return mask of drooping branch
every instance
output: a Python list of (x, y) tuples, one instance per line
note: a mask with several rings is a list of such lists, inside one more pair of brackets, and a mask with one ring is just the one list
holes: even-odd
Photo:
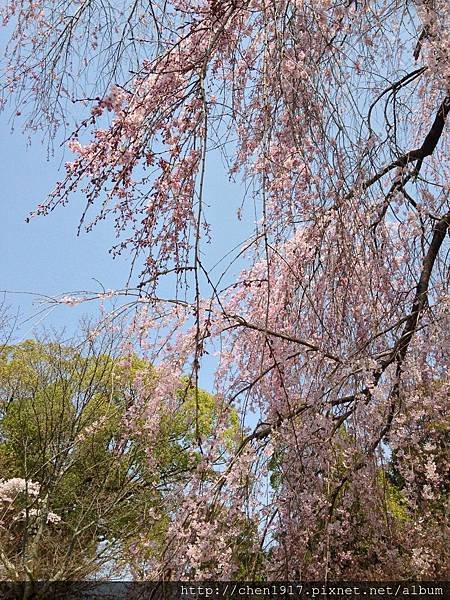
[[(402, 168), (413, 162), (417, 161), (415, 169), (416, 175), (420, 170), (423, 160), (427, 157), (433, 154), (444, 130), (446, 119), (450, 109), (450, 96), (446, 95), (439, 107), (432, 125), (423, 142), (419, 148), (411, 150), (403, 154), (391, 162), (362, 184), (358, 189), (366, 190), (395, 168)], [(348, 199), (354, 196), (357, 191), (356, 189), (350, 192), (346, 197)]]
[(431, 275), (438, 255), (445, 238), (446, 232), (450, 225), (450, 211), (435, 224), (432, 239), (426, 255), (423, 262), (421, 273), (412, 307), (412, 310), (404, 326), (403, 332), (399, 340), (393, 349), (391, 355), (387, 360), (391, 363), (394, 359), (400, 362), (404, 360), (410, 343), (415, 332), (421, 315), (428, 302), (428, 292)]
[[(428, 302), (428, 294), (430, 278), (438, 255), (445, 238), (446, 232), (450, 225), (450, 212), (442, 217), (434, 226), (433, 237), (423, 262), (420, 276), (412, 306), (411, 313), (406, 318), (406, 322), (399, 340), (391, 350), (388, 356), (373, 373), (374, 385), (375, 387), (386, 370), (395, 360), (399, 366), (404, 360), (410, 343), (416, 330), (422, 313)], [(252, 433), (243, 440), (241, 447), (245, 447), (250, 442), (255, 439), (260, 440), (265, 438), (278, 429), (284, 422), (293, 418), (309, 407), (302, 404), (299, 409), (288, 415), (279, 415), (275, 423), (262, 427), (258, 425)], [(331, 402), (332, 407), (354, 402), (359, 397), (364, 397), (367, 403), (372, 399), (372, 388), (367, 387), (353, 394), (338, 398)], [(386, 432), (371, 445), (371, 453), (376, 449)], [(345, 420), (354, 412), (355, 407), (345, 413)]]

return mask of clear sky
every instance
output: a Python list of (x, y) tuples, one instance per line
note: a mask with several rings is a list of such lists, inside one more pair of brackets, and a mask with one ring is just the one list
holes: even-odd
[[(0, 220), (1, 233), (0, 240), (1, 261), (0, 274), (0, 290), (7, 290), (6, 302), (14, 313), (19, 312), (16, 341), (30, 337), (42, 327), (60, 329), (65, 328), (69, 336), (75, 331), (80, 317), (87, 314), (95, 317), (98, 309), (94, 302), (74, 307), (51, 306), (37, 302), (38, 298), (30, 294), (55, 296), (80, 290), (100, 290), (97, 280), (107, 289), (122, 288), (127, 280), (131, 259), (127, 254), (114, 260), (108, 251), (115, 241), (112, 222), (102, 222), (89, 234), (83, 232), (77, 237), (77, 227), (84, 204), (82, 194), (74, 195), (68, 206), (59, 208), (47, 217), (35, 217), (28, 224), (25, 219), (38, 203), (42, 202), (64, 172), (64, 161), (69, 159), (70, 154), (67, 150), (64, 159), (62, 148), (55, 148), (55, 158), (48, 158), (46, 145), (38, 137), (32, 138), (31, 145), (18, 128), (12, 133), (6, 112), (0, 115), (0, 130), (2, 142), (0, 149), (0, 175), (1, 187)], [(205, 262), (211, 266), (234, 246), (243, 242), (251, 230), (251, 218), (239, 223), (235, 215), (242, 200), (243, 188), (229, 183), (218, 154), (210, 159), (205, 198), (212, 227), (213, 242), (206, 247)], [(211, 367), (207, 365), (202, 377), (204, 384), (210, 383)]]
[[(37, 217), (27, 223), (26, 218), (47, 195), (64, 175), (64, 162), (71, 159), (71, 153), (55, 144), (54, 157), (48, 157), (47, 144), (37, 135), (29, 139), (21, 133), (20, 117), (11, 133), (10, 108), (0, 114), (0, 180), (1, 184), (0, 221), (0, 290), (7, 290), (6, 302), (12, 313), (18, 314), (15, 342), (31, 337), (43, 327), (59, 331), (64, 328), (69, 338), (76, 331), (80, 318), (86, 314), (95, 318), (98, 314), (96, 303), (87, 303), (73, 307), (42, 304), (42, 296), (58, 296), (81, 290), (101, 291), (100, 282), (105, 289), (123, 288), (127, 280), (131, 263), (129, 255), (113, 259), (108, 251), (115, 242), (113, 223), (101, 221), (89, 235), (83, 231), (77, 237), (77, 228), (84, 205), (82, 194), (73, 195), (68, 206), (60, 208), (46, 217)], [(211, 267), (234, 247), (243, 243), (253, 230), (252, 203), (244, 213), (242, 222), (237, 219), (237, 210), (241, 204), (244, 191), (240, 185), (230, 184), (218, 150), (208, 160), (204, 202), (212, 229), (212, 243), (203, 247), (205, 265)], [(208, 387), (211, 381), (212, 366), (208, 360), (202, 379)], [(0, 48), (5, 46), (8, 35), (8, 28), (0, 27)], [(229, 283), (242, 265), (242, 261), (233, 267), (224, 282)], [(173, 296), (172, 290), (165, 289), (166, 296)], [(80, 111), (79, 120), (86, 115)], [(214, 273), (219, 276), (222, 268)]]
[[(36, 137), (28, 148), (26, 138), (18, 132), (10, 134), (4, 113), (0, 122), (2, 144), (0, 150), (0, 176), (2, 201), (0, 205), (1, 235), (0, 239), (1, 261), (0, 289), (12, 292), (30, 292), (54, 296), (62, 293), (83, 289), (94, 289), (99, 286), (92, 279), (97, 278), (107, 288), (122, 286), (129, 268), (126, 260), (113, 260), (107, 252), (112, 243), (112, 232), (109, 224), (103, 223), (90, 235), (83, 233), (77, 238), (77, 228), (82, 198), (74, 197), (70, 205), (45, 217), (33, 218), (30, 223), (24, 222), (27, 216), (46, 196), (61, 175), (60, 162), (62, 157), (47, 160), (46, 149)], [(80, 314), (81, 310), (59, 307), (45, 318), (46, 325), (60, 327), (66, 324), (73, 326)], [(31, 305), (31, 297), (21, 294), (8, 294), (7, 303), (21, 309), (23, 319), (27, 318), (40, 307)], [(81, 312), (93, 309), (85, 306)]]
[[(11, 134), (5, 114), (0, 116), (0, 129), (3, 142), (0, 148), (0, 174), (2, 201), (0, 207), (1, 237), (1, 290), (33, 292), (52, 295), (84, 289), (99, 289), (93, 278), (97, 279), (107, 288), (123, 287), (129, 271), (130, 261), (127, 255), (113, 260), (108, 251), (115, 239), (111, 222), (101, 222), (89, 235), (83, 232), (77, 237), (77, 227), (84, 204), (82, 194), (74, 195), (68, 206), (57, 209), (46, 217), (37, 217), (26, 223), (26, 217), (46, 196), (64, 172), (61, 149), (59, 156), (48, 159), (46, 149), (37, 136), (28, 146), (26, 137), (17, 131)], [(241, 189), (229, 184), (220, 164), (212, 164), (206, 192), (206, 200), (211, 206), (209, 213), (213, 221), (214, 241), (208, 248), (208, 261), (211, 265), (236, 243), (244, 240), (247, 227), (241, 224), (238, 228), (234, 208), (239, 206)], [(28, 306), (30, 301), (18, 296), (13, 303)], [(59, 317), (52, 317), (62, 322)]]

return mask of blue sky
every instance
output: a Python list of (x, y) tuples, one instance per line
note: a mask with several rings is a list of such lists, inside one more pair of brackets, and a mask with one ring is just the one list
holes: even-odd
[[(97, 286), (92, 278), (96, 278), (106, 287), (116, 287), (122, 284), (128, 271), (127, 260), (113, 260), (108, 253), (112, 240), (111, 227), (103, 222), (92, 235), (82, 234), (77, 238), (77, 228), (82, 198), (74, 197), (70, 205), (45, 217), (34, 218), (27, 224), (25, 220), (28, 215), (46, 196), (61, 175), (60, 165), (61, 156), (48, 160), (45, 146), (36, 137), (28, 147), (26, 138), (18, 132), (11, 134), (4, 113), (0, 122), (1, 133), (3, 142), (0, 149), (0, 176), (2, 201), (0, 205), (1, 240), (0, 249), (2, 258), (0, 288), (9, 292), (22, 292), (43, 294), (53, 296), (66, 292), (83, 289), (93, 289)], [(67, 325), (71, 328), (82, 313), (93, 309), (86, 306), (81, 310), (62, 307), (56, 309), (44, 319), (46, 325), (59, 327)], [(21, 309), (21, 321), (31, 316), (40, 306), (32, 307), (32, 298), (22, 293), (8, 294), (7, 303), (13, 306), (14, 310)], [(26, 330), (30, 327), (36, 320), (26, 324)]]
[[(54, 156), (48, 156), (47, 144), (37, 135), (30, 139), (21, 132), (20, 117), (15, 124), (15, 130), (11, 131), (11, 107), (0, 113), (0, 174), (1, 190), (0, 213), (0, 291), (6, 291), (6, 303), (11, 313), (18, 315), (14, 341), (30, 338), (43, 328), (65, 330), (68, 338), (76, 332), (80, 318), (86, 315), (96, 318), (99, 308), (94, 302), (72, 307), (42, 303), (43, 296), (53, 297), (81, 290), (101, 290), (99, 282), (107, 289), (123, 288), (127, 280), (131, 262), (130, 256), (126, 254), (113, 260), (108, 251), (115, 242), (112, 222), (101, 221), (89, 235), (83, 231), (77, 237), (77, 228), (84, 205), (82, 194), (74, 194), (68, 206), (60, 208), (46, 217), (36, 217), (27, 223), (26, 218), (47, 195), (64, 174), (64, 162), (71, 159), (71, 152), (59, 147), (59, 140), (55, 140)], [(241, 222), (236, 215), (244, 194), (242, 186), (229, 183), (219, 152), (215, 151), (208, 160), (204, 202), (212, 229), (212, 243), (203, 247), (203, 263), (210, 267), (236, 246), (241, 245), (253, 231), (253, 219), (251, 201)], [(202, 377), (203, 385), (209, 387), (212, 375), (212, 363), (208, 360)], [(229, 283), (242, 265), (242, 261), (233, 266), (223, 284)], [(6, 43), (8, 28), (0, 28), (0, 47)], [(227, 264), (225, 260), (214, 273), (216, 279)], [(174, 296), (166, 283), (165, 296)], [(75, 116), (80, 120), (85, 114), (81, 113)]]
[[(0, 127), (3, 143), (0, 148), (0, 180), (2, 184), (2, 201), (0, 205), (1, 239), (0, 244), (2, 258), (0, 290), (31, 292), (54, 295), (77, 290), (99, 288), (93, 279), (99, 280), (106, 288), (123, 287), (128, 275), (130, 261), (127, 255), (114, 259), (107, 252), (115, 241), (111, 222), (101, 222), (89, 235), (83, 232), (77, 237), (77, 227), (84, 204), (82, 194), (74, 195), (68, 206), (57, 209), (47, 217), (35, 217), (27, 224), (26, 217), (43, 200), (63, 173), (62, 148), (56, 157), (48, 159), (46, 148), (36, 136), (28, 146), (26, 137), (18, 132), (11, 133), (4, 113), (0, 118)], [(237, 220), (233, 209), (239, 207), (239, 186), (229, 184), (218, 158), (211, 167), (206, 193), (206, 201), (213, 206), (209, 212), (213, 222), (214, 240), (208, 247), (208, 263), (212, 264), (236, 243), (244, 240), (246, 226), (236, 227)], [(29, 299), (17, 297), (14, 304), (29, 305)]]
[[(0, 290), (7, 290), (6, 302), (14, 313), (19, 314), (15, 340), (27, 339), (42, 328), (60, 330), (64, 328), (69, 338), (75, 331), (80, 318), (86, 314), (95, 318), (98, 308), (94, 302), (73, 307), (47, 305), (39, 301), (39, 295), (55, 296), (80, 290), (100, 290), (97, 280), (107, 289), (123, 288), (129, 274), (130, 258), (127, 254), (114, 260), (108, 251), (115, 241), (112, 222), (102, 222), (89, 234), (83, 232), (77, 237), (77, 228), (84, 203), (81, 193), (74, 195), (68, 206), (59, 208), (46, 217), (35, 217), (27, 224), (26, 217), (43, 200), (64, 173), (64, 163), (71, 153), (55, 146), (55, 157), (48, 158), (47, 147), (39, 137), (32, 138), (30, 143), (18, 127), (12, 133), (6, 112), (0, 115), (0, 131), (3, 142), (0, 148), (0, 175), (2, 200), (0, 204), (1, 249)], [(243, 189), (238, 185), (229, 183), (218, 153), (210, 157), (205, 192), (205, 204), (209, 205), (208, 215), (212, 225), (212, 243), (204, 247), (206, 264), (211, 266), (236, 245), (243, 242), (252, 229), (252, 219), (247, 215), (245, 221), (237, 221), (236, 212), (242, 200)], [(213, 364), (207, 364), (202, 377), (203, 385), (210, 387)], [(230, 276), (238, 270), (237, 266), (231, 270)], [(166, 289), (167, 296), (171, 296), (171, 290)]]

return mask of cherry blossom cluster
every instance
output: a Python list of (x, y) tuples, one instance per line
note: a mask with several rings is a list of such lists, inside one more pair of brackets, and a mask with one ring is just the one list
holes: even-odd
[[(114, 253), (127, 249), (141, 268), (136, 290), (138, 311), (130, 326), (130, 338), (137, 342), (153, 366), (154, 377), (141, 376), (124, 421), (130, 435), (147, 439), (148, 463), (154, 469), (154, 451), (165, 419), (181, 410), (180, 380), (199, 398), (202, 364), (209, 353), (217, 358), (214, 390), (218, 416), (212, 433), (203, 440), (199, 430), (189, 449), (192, 467), (164, 496), (170, 512), (165, 548), (157, 548), (144, 532), (130, 547), (130, 563), (137, 577), (224, 578), (236, 577), (243, 562), (260, 575), (277, 579), (442, 577), (449, 550), (445, 548), (446, 493), (448, 492), (448, 231), (450, 222), (448, 167), (444, 164), (449, 106), (448, 9), (444, 1), (175, 0), (154, 5), (154, 13), (122, 12), (123, 30), (139, 50), (137, 62), (125, 52), (123, 43), (109, 45), (116, 50), (109, 89), (85, 101), (91, 110), (67, 142), (75, 157), (38, 215), (66, 203), (74, 192), (81, 192), (86, 204), (81, 223), (89, 230), (100, 220), (111, 217), (118, 237)], [(225, 158), (229, 175), (245, 188), (245, 207), (254, 213), (254, 231), (232, 258), (245, 261), (245, 269), (223, 290), (223, 276), (215, 279), (203, 260), (207, 241), (215, 240), (208, 221), (208, 204), (221, 204), (208, 193), (206, 171), (211, 160)], [(52, 47), (48, 6), (26, 3), (10, 4), (4, 20), (19, 15), (15, 41), (23, 55), (31, 43), (31, 55), (42, 58), (41, 47)], [(60, 81), (59, 94), (37, 80), (31, 94), (44, 112), (43, 89), (59, 99), (63, 79), (52, 78), (60, 63), (54, 61), (44, 82)], [(19, 55), (9, 68), (11, 88), (36, 77)], [(233, 411), (240, 415), (239, 439), (229, 440), (226, 418)], [(71, 30), (79, 33), (91, 3), (80, 3)], [(71, 46), (74, 37), (61, 31), (67, 11), (55, 31)], [(171, 299), (162, 293), (164, 278), (176, 289)], [(34, 42), (29, 38), (33, 27), (45, 35)]]

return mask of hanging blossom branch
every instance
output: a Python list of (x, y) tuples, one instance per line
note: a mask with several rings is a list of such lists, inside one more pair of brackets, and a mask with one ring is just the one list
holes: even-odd
[[(447, 232), (449, 224), (448, 171), (445, 161), (450, 72), (444, 1), (417, 1), (406, 10), (403, 2), (375, 2), (231, 0), (172, 1), (124, 4), (117, 32), (102, 41), (100, 29), (95, 36), (105, 91), (83, 93), (66, 85), (78, 62), (62, 64), (55, 50), (62, 44), (67, 56), (84, 31), (92, 32), (94, 4), (83, 1), (73, 14), (65, 4), (56, 18), (45, 1), (32, 9), (24, 1), (9, 4), (4, 19), (18, 24), (13, 37), (18, 51), (9, 67), (9, 92), (30, 95), (35, 112), (49, 116), (49, 106), (77, 93), (91, 110), (67, 142), (75, 157), (66, 164), (66, 176), (35, 213), (44, 214), (68, 202), (75, 190), (83, 194), (86, 204), (80, 226), (90, 230), (100, 220), (112, 217), (118, 240), (113, 253), (130, 253), (133, 262), (126, 293), (135, 305), (128, 338), (139, 343), (161, 377), (147, 408), (130, 406), (127, 425), (133, 432), (159, 430), (165, 422), (155, 417), (164, 406), (176, 411), (180, 377), (195, 396), (195, 435), (186, 448), (193, 461), (188, 475), (168, 490), (167, 501), (172, 507), (164, 546), (150, 553), (145, 531), (131, 551), (130, 565), (150, 577), (225, 578), (241, 574), (285, 579), (438, 577), (444, 572), (447, 554), (444, 532), (447, 464), (442, 450), (448, 426), (448, 339), (449, 309)], [(233, 252), (222, 274), (207, 268), (208, 244), (220, 234), (211, 225), (209, 206), (238, 226), (251, 209), (254, 230), (244, 245)], [(207, 187), (210, 164), (223, 158), (230, 176), (242, 185), (243, 204), (237, 216)], [(202, 434), (201, 372), (207, 353), (216, 355), (214, 394), (218, 419)], [(30, 85), (33, 64), (48, 69)], [(230, 435), (229, 415), (238, 415), (239, 429)], [(229, 272), (236, 263), (245, 265), (234, 279)], [(57, 19), (61, 42), (50, 32)], [(89, 48), (85, 69), (88, 74), (92, 59)]]

